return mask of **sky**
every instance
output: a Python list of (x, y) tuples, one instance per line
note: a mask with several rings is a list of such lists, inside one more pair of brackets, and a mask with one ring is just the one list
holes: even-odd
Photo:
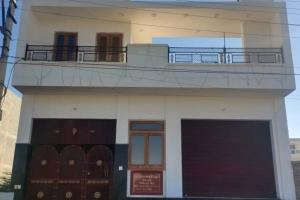
[[(292, 138), (300, 138), (300, 76), (296, 76), (296, 81), (297, 87), (296, 91), (295, 91), (286, 98), (286, 104), (287, 116), (289, 131), (289, 136)], [(291, 44), (292, 46), (293, 60), (295, 68), (295, 73), (300, 74), (300, 26), (290, 26)], [(291, 14), (288, 15), (289, 23), (292, 24), (300, 24), (300, 1), (292, 1), (288, 0), (288, 8), (287, 12)], [(231, 44), (231, 47), (236, 47), (240, 45), (240, 41), (235, 39), (228, 39), (226, 44)], [(10, 55), (14, 55), (15, 53), (17, 40), (13, 40), (11, 44), (11, 50)], [(13, 30), (13, 38), (17, 38), (19, 29), (17, 24)], [(8, 65), (6, 78), (8, 79), (8, 77), (11, 71), (12, 66)], [(20, 9), (17, 9), (16, 13), (16, 17), (19, 22), (20, 15)], [(20, 96), (22, 95), (12, 87), (10, 85), (10, 89)], [(162, 41), (166, 41), (165, 39), (161, 38), (154, 39), (155, 42)], [(14, 62), (14, 58), (9, 58), (9, 61)], [(197, 42), (204, 44), (202, 39)], [(170, 42), (176, 46), (176, 42)], [(2, 34), (0, 38), (2, 42)], [(18, 2), (23, 2), (20, 0), (18, 0)], [(209, 40), (206, 41), (211, 44)], [(222, 42), (222, 40), (219, 41)]]
[[(291, 138), (300, 138), (300, 76), (296, 76), (296, 85), (297, 89), (291, 94), (286, 98), (287, 119), (288, 119), (289, 134)], [(290, 26), (291, 43), (292, 47), (293, 59), (294, 64), (295, 72), (296, 73), (300, 74), (300, 30), (300, 26)], [(300, 1), (296, 2), (288, 2), (288, 12), (291, 13), (288, 17), (289, 21), (290, 24), (295, 23), (300, 24), (300, 5)], [(299, 9), (299, 10), (295, 10), (294, 8)], [(294, 38), (296, 37), (294, 36), (299, 37), (299, 38)], [(292, 13), (296, 13), (297, 14), (292, 14)]]

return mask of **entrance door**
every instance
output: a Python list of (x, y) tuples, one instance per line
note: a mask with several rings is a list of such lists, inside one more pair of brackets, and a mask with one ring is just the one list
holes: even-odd
[(110, 62), (120, 62), (123, 60), (122, 57), (122, 49), (123, 39), (123, 35), (119, 33), (99, 33), (97, 36), (97, 46), (98, 52), (97, 61)]
[(55, 55), (54, 60), (57, 61), (75, 61), (77, 57), (77, 50), (76, 52), (77, 46), (77, 33), (58, 32), (55, 36)]
[(113, 168), (113, 153), (111, 148), (115, 140), (116, 124), (116, 120), (60, 119), (34, 119), (32, 139), (33, 150), (28, 169), (27, 184), (27, 189), (25, 193), (26, 200), (85, 200), (101, 199), (106, 200), (110, 200), (110, 189), (112, 184)]
[(28, 186), (26, 194), (26, 200), (36, 200), (40, 199), (47, 200), (88, 200), (99, 199), (110, 200), (110, 190), (112, 182), (113, 168), (113, 153), (108, 147), (101, 145), (93, 146), (90, 150), (86, 150), (79, 146), (72, 145), (66, 146), (59, 155), (57, 151), (54, 147), (43, 145), (34, 149), (31, 160), (29, 170)]

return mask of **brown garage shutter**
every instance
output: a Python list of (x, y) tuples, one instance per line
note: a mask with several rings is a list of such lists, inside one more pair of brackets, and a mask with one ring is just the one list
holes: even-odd
[(183, 192), (185, 196), (196, 197), (231, 197), (254, 198), (276, 198), (276, 191), (270, 134), (269, 126), (269, 122), (257, 121), (223, 121), (201, 120), (182, 120), (182, 147), (183, 181)]

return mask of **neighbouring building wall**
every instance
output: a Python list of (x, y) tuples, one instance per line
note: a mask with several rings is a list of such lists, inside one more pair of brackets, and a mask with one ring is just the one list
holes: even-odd
[(233, 96), (212, 96), (208, 97), (192, 96), (165, 96), (129, 95), (113, 94), (101, 95), (94, 92), (60, 94), (56, 92), (55, 94), (41, 95), (25, 95), (21, 114), (21, 118), (18, 137), (18, 144), (30, 144), (31, 136), (32, 119), (37, 118), (61, 118), (84, 119), (117, 119), (117, 129), (116, 144), (128, 144), (128, 121), (137, 119), (154, 120), (164, 120), (166, 127), (166, 168), (164, 176), (165, 185), (164, 192), (164, 197), (182, 197), (181, 132), (181, 119), (205, 119), (266, 120), (271, 122), (271, 127), (275, 174), (278, 198), (285, 200), (295, 200), (295, 192), (291, 165), (289, 156), (288, 141), (288, 133), (286, 120), (284, 100), (280, 97), (261, 97), (253, 95), (252, 97)]
[(292, 165), (293, 167), (294, 179), (296, 191), (297, 200), (300, 200), (300, 138), (294, 138), (290, 139), (290, 149)]
[(16, 138), (17, 138), (17, 133), (19, 122), (20, 111), (21, 103), (21, 98), (12, 92), (8, 90), (7, 94), (4, 101), (3, 108), (3, 114), (2, 119), (0, 122), (0, 177), (5, 175), (5, 173), (10, 173), (12, 168)]
[(294, 139), (290, 139), (290, 146), (291, 160), (294, 161), (300, 161), (300, 139), (298, 138), (292, 138)]
[(296, 192), (297, 200), (300, 200), (300, 161), (293, 161), (292, 164), (293, 165), (294, 177)]

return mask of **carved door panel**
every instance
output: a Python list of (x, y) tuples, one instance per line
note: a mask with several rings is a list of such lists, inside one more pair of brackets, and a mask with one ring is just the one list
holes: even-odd
[(29, 172), (26, 196), (26, 200), (36, 200), (40, 199), (45, 200), (56, 199), (56, 184), (58, 179), (59, 161), (59, 157), (58, 153), (54, 147), (45, 145), (37, 147), (33, 150), (31, 161), (29, 165)]
[(84, 175), (85, 171), (85, 152), (81, 147), (77, 146), (66, 146), (62, 151), (60, 155), (60, 172), (58, 186), (58, 199), (61, 200), (69, 199), (72, 200), (78, 200), (85, 199), (84, 189), (85, 183)]
[(73, 145), (82, 144), (86, 144), (87, 142), (87, 121), (85, 120), (65, 120), (64, 125), (64, 129), (63, 138), (64, 144)]
[(113, 167), (112, 169), (113, 163), (113, 158), (112, 153), (110, 149), (104, 146), (98, 145), (99, 146), (95, 146), (88, 152), (87, 157), (87, 178), (86, 193), (87, 199), (91, 200), (94, 199), (99, 199), (108, 200), (109, 198), (110, 184), (111, 186)]

